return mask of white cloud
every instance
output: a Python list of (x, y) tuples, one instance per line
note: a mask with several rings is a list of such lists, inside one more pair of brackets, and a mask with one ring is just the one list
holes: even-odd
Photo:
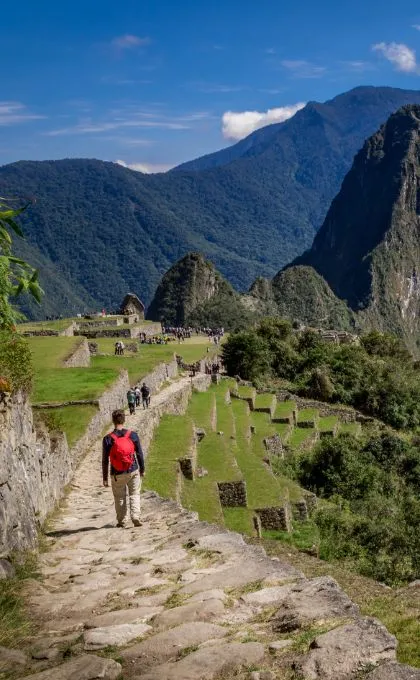
[(280, 65), (290, 71), (293, 77), (300, 78), (319, 78), (323, 76), (327, 70), (326, 67), (320, 66), (312, 63), (305, 60), (283, 60)]
[(298, 111), (304, 107), (305, 103), (300, 102), (293, 105), (270, 109), (265, 112), (252, 111), (238, 112), (227, 111), (223, 114), (222, 121), (222, 129), (223, 135), (226, 139), (239, 140), (244, 138), (254, 131), (270, 124), (283, 122), (291, 117)]
[(375, 67), (372, 63), (364, 61), (358, 60), (351, 60), (347, 61), (343, 61), (339, 62), (341, 66), (350, 71), (357, 72), (362, 72), (375, 69)]
[(127, 50), (135, 48), (149, 45), (152, 40), (148, 37), (141, 37), (131, 34), (127, 34), (115, 37), (111, 42), (113, 46), (121, 50)]
[(420, 31), (420, 24), (413, 24), (412, 27), (413, 28), (416, 30)]
[(416, 60), (416, 52), (405, 44), (393, 42), (389, 43), (381, 42), (372, 46), (372, 50), (380, 53), (389, 61), (394, 65), (396, 70), (407, 73), (418, 72), (418, 66)]
[(131, 163), (127, 163), (119, 158), (115, 163), (123, 167), (146, 174), (165, 173), (173, 167), (175, 167), (171, 164), (159, 164), (139, 162)]
[(27, 122), (33, 120), (45, 119), (46, 116), (28, 113), (25, 105), (19, 102), (11, 101), (0, 101), (0, 126), (7, 126)]
[(157, 120), (147, 120), (134, 118), (132, 119), (107, 121), (99, 122), (84, 122), (70, 127), (51, 130), (44, 135), (53, 137), (57, 136), (74, 135), (94, 134), (126, 128), (149, 128), (175, 130), (185, 130), (191, 127), (182, 122)]

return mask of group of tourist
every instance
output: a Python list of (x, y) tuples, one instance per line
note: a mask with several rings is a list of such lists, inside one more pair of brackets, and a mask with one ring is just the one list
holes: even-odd
[(137, 386), (130, 388), (127, 392), (127, 401), (129, 409), (130, 415), (133, 415), (135, 412), (135, 408), (140, 406), (140, 401), (142, 402), (143, 410), (149, 407), (151, 399), (150, 392), (150, 388), (144, 382), (141, 387)]
[(115, 347), (114, 354), (118, 356), (120, 356), (124, 355), (125, 346), (122, 340), (119, 340), (115, 342)]

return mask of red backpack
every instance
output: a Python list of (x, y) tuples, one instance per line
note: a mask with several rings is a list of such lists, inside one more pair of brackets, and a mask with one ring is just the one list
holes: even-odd
[(110, 451), (110, 462), (112, 467), (119, 472), (127, 472), (134, 462), (134, 455), (135, 449), (134, 442), (130, 439), (131, 431), (127, 430), (123, 436), (119, 437), (113, 432), (108, 435), (113, 439), (113, 444)]

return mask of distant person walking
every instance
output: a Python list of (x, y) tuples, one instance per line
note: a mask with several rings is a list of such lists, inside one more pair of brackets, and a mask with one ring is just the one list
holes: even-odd
[(150, 395), (150, 390), (148, 386), (144, 383), (143, 382), (141, 389), (142, 401), (143, 409), (145, 409), (149, 407), (151, 398)]
[(117, 410), (112, 413), (114, 430), (105, 436), (103, 440), (102, 467), (104, 488), (109, 486), (108, 477), (110, 467), (111, 485), (113, 493), (118, 527), (124, 527), (127, 513), (127, 488), (129, 497), (130, 516), (134, 526), (141, 526), (140, 517), (140, 499), (141, 479), (145, 473), (144, 457), (140, 441), (137, 433), (124, 428), (125, 415), (123, 410)]
[(131, 388), (127, 391), (127, 399), (130, 415), (133, 415), (135, 412), (136, 397), (135, 390)]
[(140, 405), (141, 393), (140, 387), (137, 385), (135, 388), (135, 404), (137, 408)]

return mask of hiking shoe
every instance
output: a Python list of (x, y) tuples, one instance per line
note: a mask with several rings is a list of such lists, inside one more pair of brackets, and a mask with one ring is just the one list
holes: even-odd
[(116, 528), (124, 528), (125, 526), (126, 525), (122, 522), (118, 522), (116, 526), (118, 527)]
[(133, 520), (133, 525), (136, 527), (142, 526), (142, 524), (139, 519), (133, 519), (132, 522)]

